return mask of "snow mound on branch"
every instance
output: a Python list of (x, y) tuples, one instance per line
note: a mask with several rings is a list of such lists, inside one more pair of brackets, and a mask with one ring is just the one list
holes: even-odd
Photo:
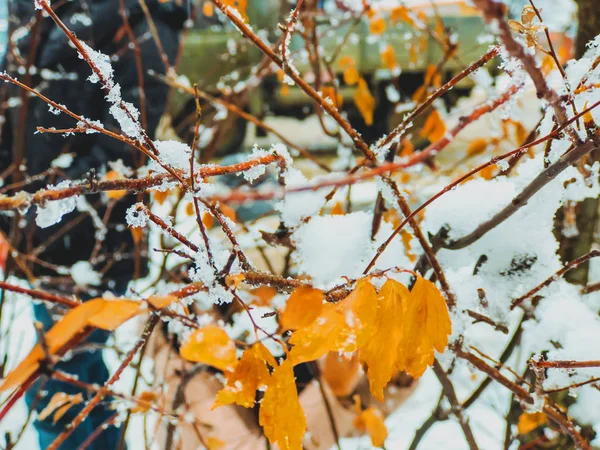
[[(73, 211), (76, 206), (78, 196), (72, 196), (68, 198), (46, 202), (45, 206), (38, 205), (37, 210), (37, 214), (35, 220), (37, 225), (41, 228), (46, 228), (59, 223), (64, 215)], [(48, 186), (47, 190), (59, 190), (68, 188), (71, 186), (70, 181), (66, 180), (54, 186)]]

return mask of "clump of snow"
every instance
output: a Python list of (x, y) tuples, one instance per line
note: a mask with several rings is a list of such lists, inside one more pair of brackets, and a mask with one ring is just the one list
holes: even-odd
[[(76, 206), (78, 196), (72, 196), (67, 198), (53, 201), (48, 201), (43, 205), (38, 205), (36, 218), (35, 220), (37, 225), (41, 228), (46, 228), (59, 223), (64, 215), (73, 211)], [(60, 190), (69, 188), (71, 185), (70, 181), (66, 180), (54, 186), (48, 186), (47, 190)]]
[(126, 214), (126, 221), (129, 227), (145, 227), (149, 219), (149, 216), (146, 210), (144, 205), (141, 203), (136, 203), (128, 208)]
[[(172, 140), (164, 141), (156, 140), (154, 143), (159, 152), (159, 158), (162, 163), (174, 169), (180, 170), (189, 171), (190, 167), (191, 148), (187, 144)], [(164, 169), (157, 167), (157, 171), (164, 171)]]
[(74, 160), (73, 153), (63, 153), (51, 162), (51, 167), (54, 168), (65, 169), (69, 168), (72, 164), (73, 160)]
[(102, 278), (101, 274), (95, 271), (92, 266), (88, 261), (77, 261), (71, 268), (70, 273), (73, 280), (78, 286), (98, 286), (101, 284)]

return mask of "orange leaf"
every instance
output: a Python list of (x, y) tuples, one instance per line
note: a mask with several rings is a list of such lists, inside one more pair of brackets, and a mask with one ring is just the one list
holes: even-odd
[(279, 450), (302, 449), (302, 442), (306, 429), (306, 419), (299, 401), (292, 363), (287, 359), (279, 367), (275, 368), (271, 376), (261, 403), (259, 414), (259, 424), (263, 427), (264, 433), (272, 445), (277, 444)]
[(427, 137), (431, 142), (435, 142), (439, 140), (443, 137), (446, 132), (447, 128), (440, 115), (438, 111), (434, 109), (431, 113), (426, 120), (422, 130), (421, 129), (420, 135), (423, 137)]
[(171, 295), (167, 295), (165, 296), (152, 296), (148, 299), (148, 303), (154, 307), (155, 308), (159, 309), (164, 308), (170, 305), (170, 304), (179, 300), (177, 297)]
[(439, 352), (443, 352), (448, 343), (448, 337), (451, 332), (451, 323), (446, 303), (441, 293), (433, 283), (418, 276), (415, 285), (410, 293), (410, 300), (407, 307), (404, 319), (404, 335), (399, 357), (405, 361), (405, 370), (415, 378), (421, 376), (427, 367), (434, 362), (434, 348)]
[(251, 292), (256, 299), (253, 303), (254, 303), (260, 306), (269, 306), (274, 296), (277, 295), (277, 290), (270, 286), (264, 285), (252, 290)]
[(410, 140), (403, 140), (402, 143), (402, 148), (400, 154), (401, 157), (411, 156), (414, 152), (414, 146)]
[(369, 126), (373, 124), (373, 117), (375, 106), (375, 100), (370, 91), (367, 83), (362, 77), (358, 81), (358, 86), (354, 93), (354, 100), (355, 104), (364, 120), (365, 124)]
[(237, 273), (239, 274), (227, 275), (225, 281), (227, 285), (227, 286), (232, 287), (237, 290), (241, 284), (245, 279), (245, 274), (243, 273)]
[(321, 90), (323, 99), (330, 99), (334, 106), (341, 109), (343, 102), (343, 97), (341, 93), (336, 93), (336, 89), (332, 86), (324, 86)]
[(353, 66), (344, 70), (343, 75), (344, 82), (348, 85), (353, 85), (357, 83), (359, 81), (360, 77), (358, 70), (354, 67)]
[(335, 203), (330, 212), (331, 215), (344, 215), (345, 213), (345, 211), (343, 205), (341, 201), (339, 201)]
[(384, 422), (384, 418), (379, 410), (373, 407), (369, 407), (358, 415), (354, 420), (355, 427), (361, 432), (367, 431), (371, 439), (372, 445), (375, 447), (383, 447), (387, 438), (388, 434), (387, 428)]
[(381, 54), (382, 62), (384, 67), (390, 70), (394, 70), (398, 65), (396, 59), (394, 50), (392, 46), (388, 44), (382, 52)]
[(202, 222), (207, 229), (211, 229), (213, 227), (214, 223), (214, 217), (209, 212), (205, 211), (202, 215)]
[(345, 55), (341, 57), (340, 58), (338, 62), (338, 63), (341, 68), (344, 69), (355, 66), (355, 62), (353, 58), (351, 56)]
[[(127, 194), (127, 190), (113, 190), (111, 191), (106, 191), (108, 198), (113, 199), (117, 199), (117, 200), (123, 197)], [(108, 181), (112, 181), (120, 179), (124, 178), (119, 174), (119, 173), (113, 170), (107, 172), (105, 178)]]
[(105, 330), (112, 331), (131, 318), (135, 316), (140, 312), (141, 302), (129, 300), (116, 300), (96, 299), (103, 302), (102, 308), (88, 319), (88, 325)]
[(386, 27), (386, 25), (385, 20), (381, 17), (377, 17), (379, 18), (376, 18), (370, 22), (369, 27), (370, 33), (375, 34), (381, 34), (385, 31)]
[(144, 391), (137, 397), (136, 402), (136, 406), (131, 409), (131, 413), (135, 414), (136, 413), (144, 413), (148, 411), (152, 406), (152, 402), (159, 396), (155, 392), (149, 391)]
[[(53, 326), (45, 335), (45, 339), (47, 344), (49, 353), (53, 355), (60, 351), (69, 341), (86, 328), (88, 318), (92, 316), (101, 310), (103, 306), (103, 300), (99, 299), (90, 300), (70, 310), (57, 322)], [(37, 344), (18, 366), (14, 370), (9, 373), (0, 386), (0, 391), (8, 390), (24, 383), (39, 368), (39, 363), (44, 357), (44, 353), (40, 344)]]
[(187, 216), (191, 216), (195, 215), (195, 208), (193, 203), (191, 202), (187, 202), (185, 211)]
[(280, 319), (281, 326), (285, 329), (296, 329), (308, 326), (318, 317), (322, 310), (323, 306), (324, 295), (322, 291), (309, 286), (300, 286), (294, 290), (287, 302), (285, 309), (282, 313)]
[(234, 209), (229, 206), (224, 204), (220, 204), (219, 207), (220, 212), (228, 218), (234, 222), (236, 222), (237, 218), (237, 215), (235, 209)]
[(407, 231), (403, 229), (402, 231), (401, 229), (401, 236), (405, 249), (405, 253), (411, 263), (414, 263), (416, 260), (416, 255), (410, 251), (412, 248), (411, 243), (413, 236)]
[(214, 7), (212, 3), (210, 2), (204, 2), (202, 10), (204, 16), (208, 17), (212, 17), (214, 13)]
[(414, 27), (416, 22), (410, 17), (408, 8), (405, 6), (400, 6), (395, 8), (391, 12), (390, 19), (392, 23), (402, 21)]
[(472, 156), (477, 155), (483, 152), (484, 152), (487, 147), (488, 143), (488, 140), (484, 138), (477, 138), (472, 141), (467, 148), (466, 152), (467, 156)]
[(47, 405), (38, 415), (37, 420), (43, 421), (53, 413), (53, 422), (55, 423), (73, 406), (83, 402), (83, 397), (81, 393), (74, 395), (69, 395), (63, 392), (57, 392), (52, 397)]
[(542, 412), (529, 413), (525, 412), (520, 415), (517, 426), (519, 436), (520, 435), (527, 434), (534, 430), (540, 426), (546, 423), (547, 419), (546, 415)]
[(254, 407), (256, 393), (257, 389), (268, 384), (270, 376), (269, 370), (267, 364), (273, 367), (278, 367), (275, 359), (263, 344), (259, 342), (244, 351), (233, 373), (228, 376), (226, 385), (222, 390), (218, 392), (213, 408), (233, 403), (248, 408)]
[(215, 325), (208, 325), (193, 332), (186, 340), (180, 348), (180, 355), (188, 361), (199, 362), (209, 365), (224, 371), (233, 371), (237, 362), (235, 345), (233, 341), (224, 330)]
[(141, 227), (131, 227), (130, 229), (134, 242), (137, 243), (141, 242), (141, 241), (143, 237), (143, 228)]
[(353, 353), (349, 359), (338, 352), (329, 352), (326, 356), (323, 365), (322, 373), (323, 377), (336, 397), (345, 397), (351, 394), (354, 390), (361, 375), (360, 370), (360, 363), (358, 353)]
[(404, 285), (392, 279), (388, 279), (381, 289), (376, 302), (377, 306), (375, 317), (368, 341), (360, 349), (360, 358), (366, 365), (367, 376), (369, 380), (371, 393), (375, 398), (383, 401), (383, 389), (396, 372), (398, 364), (399, 348), (402, 336), (402, 326), (404, 322), (404, 312), (408, 301), (410, 297), (410, 293)]
[(377, 295), (373, 287), (368, 280), (364, 279), (359, 281), (350, 295), (336, 305), (329, 303), (324, 303), (321, 315), (308, 326), (297, 330), (290, 339), (289, 343), (294, 346), (290, 352), (289, 359), (296, 364), (303, 362), (315, 360), (323, 356), (330, 351), (353, 352), (366, 341), (370, 332), (370, 327), (374, 319)]

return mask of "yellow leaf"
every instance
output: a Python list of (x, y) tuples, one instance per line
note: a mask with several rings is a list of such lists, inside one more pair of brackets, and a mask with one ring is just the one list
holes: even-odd
[(487, 147), (488, 143), (488, 140), (484, 138), (477, 138), (472, 141), (467, 148), (466, 152), (467, 156), (474, 156), (484, 152)]
[(345, 69), (343, 73), (343, 77), (344, 81), (347, 85), (353, 85), (357, 83), (359, 81), (360, 77), (358, 70), (354, 67), (350, 67), (346, 69)]
[[(49, 352), (52, 356), (57, 353), (78, 334), (82, 332), (87, 325), (87, 320), (102, 309), (103, 305), (102, 300), (90, 300), (76, 307), (71, 309), (57, 322), (53, 326), (45, 335), (45, 339), (48, 347)], [(9, 373), (0, 386), (0, 391), (8, 390), (24, 383), (39, 368), (39, 363), (44, 357), (44, 353), (40, 344), (37, 344), (19, 365), (14, 370)]]
[(232, 221), (235, 222), (237, 221), (237, 217), (236, 210), (229, 206), (224, 204), (220, 204), (219, 207), (220, 212)]
[(340, 108), (343, 104), (343, 97), (341, 93), (336, 93), (336, 89), (332, 86), (323, 86), (321, 90), (323, 99), (330, 99), (332, 103), (336, 108)]
[(400, 156), (403, 157), (409, 156), (413, 154), (414, 152), (414, 146), (410, 140), (406, 139), (402, 141), (402, 148), (400, 152)]
[(105, 330), (112, 331), (131, 318), (135, 316), (140, 312), (141, 302), (129, 300), (116, 300), (96, 299), (103, 302), (102, 308), (88, 319), (88, 325)]
[(264, 433), (272, 445), (276, 444), (280, 450), (302, 449), (302, 442), (306, 429), (306, 419), (299, 401), (293, 370), (293, 366), (290, 360), (286, 360), (274, 370), (271, 376), (261, 403), (259, 414), (259, 424), (263, 427)]
[(235, 345), (233, 341), (224, 330), (215, 325), (208, 325), (193, 332), (186, 340), (180, 348), (180, 355), (188, 361), (199, 362), (209, 365), (224, 371), (233, 371), (237, 362)]
[(435, 142), (439, 140), (443, 137), (446, 132), (447, 128), (438, 111), (434, 109), (428, 117), (425, 122), (423, 128), (420, 133), (422, 137), (427, 137), (431, 142)]
[(213, 409), (219, 406), (235, 403), (246, 408), (250, 408), (254, 406), (256, 392), (260, 387), (268, 384), (270, 376), (269, 370), (267, 364), (273, 367), (278, 367), (275, 359), (262, 343), (259, 342), (244, 351), (236, 367), (234, 372), (227, 377), (227, 382), (224, 388), (217, 393), (216, 400), (213, 406)]
[(57, 392), (52, 397), (47, 405), (38, 415), (37, 420), (43, 421), (53, 413), (53, 422), (55, 423), (73, 406), (83, 402), (83, 398), (81, 393), (74, 395), (69, 395), (63, 392)]
[(354, 93), (354, 101), (356, 106), (364, 120), (365, 124), (369, 126), (373, 124), (373, 117), (375, 106), (375, 100), (370, 91), (367, 83), (362, 77), (358, 82), (358, 86)]
[(214, 217), (207, 211), (205, 211), (202, 215), (202, 221), (204, 225), (207, 229), (211, 229), (213, 227), (214, 223)]
[(136, 406), (131, 409), (131, 413), (135, 414), (136, 413), (144, 413), (148, 411), (152, 406), (152, 402), (158, 397), (157, 394), (151, 391), (144, 391), (137, 397), (136, 402)]
[[(127, 194), (127, 190), (113, 190), (111, 191), (106, 191), (108, 198), (113, 199), (117, 199), (117, 200), (123, 197)], [(113, 170), (107, 172), (105, 178), (108, 181), (112, 181), (120, 179), (124, 178), (119, 174), (119, 173)]]
[(385, 21), (382, 17), (378, 17), (371, 21), (370, 20), (369, 29), (371, 34), (381, 34), (385, 31), (386, 27)]
[(545, 423), (547, 419), (546, 415), (542, 412), (529, 413), (525, 412), (520, 415), (517, 426), (519, 435), (527, 434), (534, 430)]
[(369, 407), (360, 413), (354, 420), (355, 427), (361, 432), (368, 432), (373, 446), (376, 447), (383, 447), (388, 434), (387, 428), (384, 422), (384, 418), (379, 410), (373, 407)]
[(395, 374), (399, 365), (397, 358), (401, 356), (398, 350), (401, 342), (405, 308), (410, 296), (408, 289), (400, 283), (389, 278), (381, 289), (377, 298), (377, 307), (374, 321), (368, 341), (360, 349), (360, 359), (366, 366), (367, 376), (369, 380), (371, 393), (377, 399), (383, 401), (383, 389)]
[(309, 286), (300, 286), (294, 290), (287, 302), (285, 309), (282, 313), (280, 319), (281, 326), (285, 329), (296, 329), (308, 326), (318, 317), (322, 310), (323, 306), (324, 295), (322, 291)]
[(398, 65), (396, 59), (394, 50), (392, 46), (388, 44), (385, 48), (381, 53), (382, 62), (383, 66), (389, 70), (394, 70)]
[(416, 260), (416, 255), (410, 251), (412, 248), (411, 243), (413, 236), (407, 231), (403, 229), (401, 231), (401, 236), (405, 249), (405, 253), (411, 263), (414, 263)]
[(434, 348), (439, 352), (443, 352), (448, 343), (448, 337), (451, 332), (451, 323), (446, 303), (441, 293), (433, 283), (419, 276), (411, 292), (404, 319), (404, 333), (399, 357), (405, 361), (405, 370), (415, 378), (421, 376), (427, 367), (434, 362)]

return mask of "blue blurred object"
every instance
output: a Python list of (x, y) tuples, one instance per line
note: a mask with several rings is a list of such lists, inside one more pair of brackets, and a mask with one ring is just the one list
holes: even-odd
[[(111, 333), (103, 330), (95, 330), (83, 345), (90, 345), (90, 349), (76, 349), (71, 357), (55, 364), (54, 368), (74, 376), (80, 381), (94, 385), (102, 386), (109, 378), (109, 373), (103, 359), (101, 348), (106, 342)], [(40, 377), (26, 393), (25, 398), (28, 408), (34, 408), (38, 414), (46, 407), (54, 394), (61, 392), (71, 395), (82, 394), (84, 399), (89, 400), (93, 394), (66, 382), (50, 379), (44, 383)], [(96, 429), (104, 424), (116, 412), (110, 409), (111, 397), (106, 397), (74, 431), (64, 443), (60, 446), (58, 450), (76, 450)], [(81, 410), (85, 404), (80, 404), (72, 407), (58, 420), (54, 422), (51, 415), (44, 420), (35, 420), (34, 426), (38, 434), (38, 440), (41, 449), (46, 449), (64, 430)], [(93, 450), (100, 450), (117, 449), (121, 435), (121, 426), (107, 426), (86, 449)], [(53, 317), (57, 312), (47, 308), (45, 303), (34, 304), (34, 313), (36, 320), (42, 323), (44, 331), (49, 330), (54, 323)], [(122, 281), (113, 289), (113, 293), (118, 296), (125, 294), (127, 287), (127, 282)], [(41, 388), (44, 395), (36, 399)], [(83, 297), (84, 301), (91, 299)]]
[(2, 60), (6, 52), (8, 40), (8, 6), (6, 1), (0, 1), (0, 60)]

